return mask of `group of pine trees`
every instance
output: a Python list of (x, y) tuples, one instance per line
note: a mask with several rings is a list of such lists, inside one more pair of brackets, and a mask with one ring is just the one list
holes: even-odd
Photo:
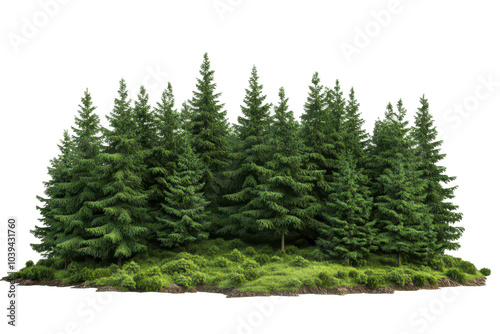
[(439, 162), (444, 159), (427, 100), (422, 96), (413, 127), (406, 121), (406, 111), (401, 100), (395, 106), (388, 104), (383, 120), (377, 120), (371, 137), (364, 129), (354, 89), (345, 98), (338, 81), (333, 88), (323, 86), (317, 72), (313, 76), (300, 124), (289, 109), (285, 89), (279, 88), (277, 105), (267, 103), (256, 67), (253, 67), (238, 123), (230, 127), (214, 81), (214, 72), (205, 53), (193, 98), (183, 103), (180, 111), (175, 109), (173, 90), (170, 82), (156, 106), (152, 107), (143, 86), (133, 104), (129, 97), (125, 81), (121, 80), (112, 112), (107, 116), (109, 128), (102, 127), (88, 90), (84, 92), (71, 136), (67, 130), (59, 146), (60, 154), (51, 161), (44, 197), (39, 197), (42, 226), (38, 226), (31, 232), (42, 241), (31, 246), (45, 255), (63, 258), (68, 262), (90, 259), (121, 262), (135, 254), (153, 249), (179, 247), (199, 240), (223, 236), (240, 238), (261, 243), (278, 239), (284, 252), (286, 238), (317, 244), (324, 252), (354, 265), (371, 252), (394, 254), (400, 265), (403, 257), (425, 260), (458, 247), (463, 228), (453, 225), (462, 218), (451, 201), (455, 187), (445, 187), (455, 177), (448, 177)]

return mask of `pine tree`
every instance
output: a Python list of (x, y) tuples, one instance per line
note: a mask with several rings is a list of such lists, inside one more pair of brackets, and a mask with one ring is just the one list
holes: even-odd
[(265, 191), (260, 191), (259, 196), (260, 203), (265, 204), (266, 214), (256, 222), (260, 229), (266, 229), (276, 231), (281, 237), (281, 250), (285, 252), (285, 235), (292, 230), (302, 230), (307, 227), (314, 227), (317, 223), (314, 217), (320, 210), (320, 205), (311, 194), (317, 176), (315, 171), (305, 170), (303, 166), (305, 159), (303, 143), (299, 135), (299, 125), (294, 118), (293, 111), (288, 111), (288, 98), (286, 98), (284, 89), (280, 88), (279, 95), (280, 103), (275, 108), (275, 113), (271, 127), (271, 136), (268, 143), (269, 151), (274, 152), (265, 166), (267, 177), (264, 184), (258, 187)]
[(363, 128), (364, 121), (361, 117), (359, 110), (359, 104), (355, 97), (354, 89), (351, 88), (348, 101), (345, 107), (345, 123), (344, 127), (345, 135), (345, 151), (351, 151), (358, 167), (364, 168), (366, 163), (365, 155), (368, 143), (369, 135)]
[(228, 129), (226, 113), (223, 109), (224, 105), (219, 102), (220, 93), (215, 93), (216, 85), (214, 82), (214, 72), (210, 67), (210, 62), (207, 54), (205, 53), (200, 72), (201, 78), (197, 79), (196, 91), (193, 92), (194, 96), (190, 102), (191, 106), (192, 124), (191, 133), (193, 137), (193, 148), (195, 152), (199, 154), (201, 159), (205, 166), (205, 173), (203, 179), (205, 197), (215, 205), (220, 191), (220, 174), (226, 167), (228, 163), (227, 133)]
[[(320, 83), (319, 74), (315, 72), (312, 79), (312, 85), (309, 86), (309, 94), (306, 102), (304, 106), (304, 113), (300, 116), (301, 120), (301, 134), (308, 154), (306, 164), (307, 169), (326, 172), (325, 162), (325, 157), (323, 156), (324, 146), (329, 144), (327, 141), (327, 116), (324, 87)], [(327, 188), (322, 174), (318, 174), (318, 178), (315, 184), (315, 193), (318, 198), (322, 197), (318, 192)]]
[(400, 99), (397, 105), (397, 112), (394, 111), (390, 103), (387, 107), (384, 120), (377, 122), (373, 137), (373, 147), (370, 165), (373, 179), (372, 189), (374, 197), (374, 207), (373, 214), (375, 225), (379, 230), (378, 241), (383, 252), (397, 254), (398, 264), (401, 265), (402, 255), (417, 257), (421, 258), (430, 254), (430, 246), (435, 237), (431, 224), (432, 217), (423, 201), (424, 182), (420, 179), (421, 174), (418, 170), (420, 164), (416, 157), (413, 142), (409, 134), (408, 122), (405, 121), (406, 111)]
[(68, 259), (74, 259), (81, 255), (80, 250), (87, 236), (85, 228), (89, 227), (92, 221), (101, 212), (94, 212), (89, 205), (89, 201), (95, 201), (102, 195), (97, 183), (96, 158), (101, 152), (102, 147), (100, 133), (100, 124), (98, 115), (94, 112), (96, 108), (93, 104), (88, 90), (86, 90), (75, 121), (76, 127), (72, 127), (74, 133), (73, 140), (73, 156), (74, 166), (72, 169), (70, 181), (60, 185), (65, 189), (66, 195), (63, 199), (60, 199), (61, 205), (67, 208), (66, 213), (54, 217), (61, 221), (65, 228), (64, 236), (58, 240), (57, 248), (59, 249), (59, 253), (64, 253)]
[(334, 257), (345, 259), (351, 265), (366, 256), (369, 252), (377, 249), (374, 240), (375, 230), (370, 218), (372, 199), (369, 195), (369, 191), (366, 186), (366, 177), (357, 167), (354, 155), (349, 151), (341, 154), (339, 162), (339, 172), (334, 172), (332, 180), (329, 184), (329, 196), (326, 202), (325, 218), (318, 228), (320, 235), (316, 243)]
[(412, 135), (417, 147), (417, 157), (421, 164), (418, 170), (422, 172), (421, 178), (425, 181), (425, 199), (424, 203), (429, 207), (429, 213), (433, 215), (432, 227), (437, 232), (436, 240), (433, 244), (433, 251), (438, 254), (443, 254), (445, 250), (457, 250), (460, 246), (457, 241), (462, 235), (464, 228), (451, 225), (462, 219), (462, 214), (457, 212), (458, 206), (452, 204), (449, 200), (453, 199), (456, 186), (445, 188), (444, 185), (455, 180), (457, 177), (451, 177), (445, 174), (446, 168), (437, 164), (445, 158), (445, 154), (440, 153), (441, 140), (436, 140), (438, 134), (431, 115), (429, 111), (429, 105), (427, 99), (423, 96), (420, 100), (421, 105), (415, 116), (415, 124), (412, 130)]
[(163, 212), (159, 219), (161, 226), (158, 232), (158, 239), (164, 247), (175, 247), (183, 245), (187, 243), (209, 238), (207, 231), (210, 225), (208, 212), (206, 208), (209, 203), (204, 197), (202, 189), (204, 185), (201, 181), (203, 177), (203, 165), (188, 143), (184, 151), (179, 157), (173, 175), (168, 176), (168, 188), (164, 193), (165, 197), (164, 204), (162, 204)]
[(37, 198), (44, 206), (36, 206), (42, 217), (38, 220), (43, 223), (43, 226), (36, 226), (30, 232), (36, 237), (40, 239), (40, 243), (30, 245), (34, 250), (48, 257), (60, 256), (65, 257), (65, 254), (61, 254), (57, 252), (56, 247), (61, 237), (64, 237), (65, 228), (63, 223), (54, 217), (59, 215), (64, 214), (68, 211), (66, 207), (61, 205), (63, 203), (56, 201), (67, 196), (66, 189), (60, 185), (71, 181), (72, 175), (72, 168), (74, 167), (73, 154), (73, 148), (74, 144), (67, 130), (65, 130), (62, 141), (58, 146), (60, 151), (59, 155), (51, 160), (48, 169), (49, 180), (44, 182), (45, 190), (45, 197), (37, 196)]
[(233, 158), (236, 160), (235, 169), (230, 174), (233, 193), (224, 195), (231, 202), (227, 207), (219, 209), (224, 213), (229, 215), (228, 220), (221, 229), (221, 233), (230, 233), (241, 236), (250, 232), (255, 232), (259, 229), (255, 223), (262, 211), (255, 207), (256, 199), (260, 194), (259, 186), (263, 181), (262, 168), (270, 156), (264, 144), (268, 137), (270, 119), (269, 112), (270, 104), (265, 103), (266, 96), (262, 94), (262, 86), (258, 81), (259, 77), (255, 65), (252, 70), (248, 88), (244, 100), (244, 105), (241, 106), (243, 117), (238, 117), (238, 124), (234, 127), (239, 140), (239, 144)]
[(125, 81), (122, 78), (113, 110), (108, 119), (112, 128), (111, 130), (103, 129), (106, 145), (104, 153), (99, 156), (100, 168), (100, 183), (103, 193), (103, 197), (96, 201), (90, 202), (91, 209), (102, 210), (103, 214), (95, 218), (92, 223), (92, 227), (85, 229), (93, 237), (87, 241), (81, 251), (96, 258), (111, 259), (116, 259), (120, 267), (122, 259), (147, 250), (145, 237), (148, 232), (147, 196), (142, 187), (141, 178), (145, 170), (143, 163), (142, 147), (136, 137), (136, 126), (133, 117)]
[(177, 112), (174, 108), (174, 99), (172, 86), (169, 82), (167, 89), (163, 91), (160, 101), (154, 109), (154, 120), (157, 133), (157, 139), (152, 150), (150, 173), (152, 177), (152, 184), (149, 189), (150, 191), (149, 204), (151, 211), (153, 217), (157, 217), (162, 210), (162, 204), (164, 200), (164, 192), (167, 188), (169, 184), (167, 178), (173, 174), (176, 158), (180, 151), (180, 145), (178, 137), (179, 123), (179, 116)]

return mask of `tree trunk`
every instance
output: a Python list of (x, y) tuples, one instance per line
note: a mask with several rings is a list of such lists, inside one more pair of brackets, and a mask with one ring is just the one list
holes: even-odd
[(398, 253), (397, 258), (397, 265), (399, 268), (402, 264), (401, 255), (402, 254)]
[(281, 242), (281, 249), (284, 253), (285, 251), (285, 232), (283, 229), (282, 233)]
[(121, 255), (118, 259), (118, 266), (121, 270), (122, 266), (122, 260)]
[(65, 258), (64, 267), (65, 272), (67, 269), (67, 259)]

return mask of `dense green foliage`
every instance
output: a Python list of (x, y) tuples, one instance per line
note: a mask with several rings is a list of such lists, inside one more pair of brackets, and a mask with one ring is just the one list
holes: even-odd
[[(31, 232), (42, 241), (32, 247), (63, 269), (67, 267), (70, 279), (87, 280), (95, 274), (77, 266), (82, 263), (105, 264), (116, 262), (120, 271), (113, 271), (111, 281), (127, 290), (157, 291), (169, 281), (191, 286), (216, 280), (219, 284), (238, 285), (266, 281), (266, 269), (321, 270), (319, 277), (303, 277), (283, 282), (283, 286), (295, 289), (300, 284), (333, 286), (345, 280), (377, 286), (387, 281), (402, 285), (414, 279), (419, 285), (429, 280), (429, 275), (396, 270), (381, 278), (368, 272), (328, 269), (333, 260), (348, 266), (364, 267), (380, 255), (389, 266), (426, 265), (434, 271), (460, 278), (455, 269), (466, 275), (480, 275), (473, 264), (444, 256), (444, 251), (457, 249), (463, 228), (455, 225), (463, 216), (451, 202), (456, 187), (446, 185), (456, 179), (445, 174), (446, 169), (438, 165), (443, 157), (427, 99), (421, 97), (413, 128), (406, 119), (406, 111), (400, 99), (395, 109), (389, 104), (382, 120), (377, 120), (371, 137), (364, 129), (358, 103), (352, 88), (345, 99), (338, 80), (332, 89), (321, 84), (318, 73), (314, 73), (300, 124), (289, 109), (284, 89), (280, 88), (274, 108), (266, 100), (257, 70), (253, 67), (237, 124), (229, 127), (208, 57), (205, 53), (193, 97), (177, 111), (170, 82), (155, 107), (151, 107), (148, 94), (143, 86), (133, 104), (129, 98), (125, 80), (121, 80), (113, 109), (107, 117), (110, 128), (101, 127), (89, 93), (85, 90), (72, 135), (65, 131), (58, 157), (51, 160), (44, 197), (39, 197), (42, 226), (38, 226)], [(25, 276), (44, 278), (53, 276), (49, 266), (27, 266)], [(163, 258), (155, 254), (172, 251), (164, 258), (175, 258), (146, 274), (143, 269), (152, 263), (141, 261), (141, 256), (164, 262)], [(206, 252), (187, 256), (182, 253), (197, 245), (210, 245)], [(209, 270), (228, 272), (226, 277)], [(131, 259), (141, 264), (140, 268), (130, 263)], [(109, 277), (103, 269), (97, 276)], [(129, 264), (121, 269), (122, 260)]]

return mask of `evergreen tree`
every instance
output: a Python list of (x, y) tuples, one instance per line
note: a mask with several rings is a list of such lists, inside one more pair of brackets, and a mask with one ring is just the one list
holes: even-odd
[(281, 237), (281, 250), (285, 252), (285, 235), (292, 230), (302, 230), (306, 227), (315, 227), (317, 223), (314, 217), (320, 210), (320, 206), (311, 194), (318, 172), (305, 170), (303, 166), (305, 159), (303, 143), (299, 135), (299, 125), (294, 118), (293, 111), (288, 111), (288, 98), (286, 98), (284, 89), (280, 88), (279, 95), (280, 103), (275, 108), (275, 113), (271, 127), (271, 136), (268, 143), (269, 149), (273, 153), (270, 159), (265, 165), (267, 177), (265, 183), (258, 187), (265, 191), (260, 191), (259, 198), (260, 203), (265, 204), (266, 214), (256, 222), (260, 229), (269, 229), (277, 232)]
[(191, 132), (193, 137), (193, 148), (195, 152), (199, 154), (201, 159), (205, 166), (205, 173), (203, 179), (205, 197), (215, 205), (220, 191), (220, 173), (227, 167), (229, 154), (227, 146), (227, 136), (228, 128), (226, 116), (226, 111), (223, 110), (224, 105), (219, 102), (220, 93), (215, 93), (216, 85), (214, 81), (214, 72), (210, 67), (210, 62), (207, 54), (205, 53), (200, 72), (201, 77), (197, 79), (196, 91), (193, 92), (194, 96), (190, 102), (191, 106), (192, 124)]
[(269, 112), (270, 104), (265, 103), (266, 96), (262, 94), (263, 86), (259, 84), (257, 70), (255, 65), (252, 70), (248, 88), (244, 100), (245, 105), (241, 106), (243, 117), (238, 117), (238, 125), (234, 126), (239, 140), (239, 144), (233, 158), (236, 160), (235, 169), (230, 174), (233, 193), (224, 195), (229, 200), (230, 205), (219, 210), (229, 215), (228, 220), (221, 229), (221, 233), (231, 233), (241, 236), (250, 232), (256, 232), (258, 228), (256, 222), (263, 211), (254, 206), (256, 198), (260, 196), (259, 186), (263, 181), (262, 168), (266, 162), (269, 155), (264, 144), (268, 135), (270, 119)]
[(369, 190), (364, 186), (366, 182), (366, 176), (357, 169), (355, 160), (352, 153), (349, 151), (341, 154), (339, 164), (339, 172), (334, 172), (332, 180), (329, 184), (329, 196), (326, 202), (326, 209), (324, 213), (325, 222), (320, 224), (319, 228), (320, 236), (316, 243), (334, 257), (345, 259), (351, 265), (364, 257), (371, 251), (376, 250), (374, 243), (374, 237), (375, 231), (373, 224), (370, 220), (370, 215), (372, 198), (369, 195)]
[(366, 163), (365, 155), (368, 143), (369, 135), (363, 128), (364, 121), (361, 117), (359, 110), (359, 104), (355, 97), (354, 89), (351, 88), (348, 101), (345, 107), (345, 123), (344, 127), (345, 135), (345, 151), (351, 151), (358, 167), (364, 168)]
[(154, 109), (154, 120), (157, 133), (157, 139), (152, 149), (151, 164), (150, 171), (152, 178), (152, 184), (149, 189), (150, 191), (149, 204), (151, 211), (153, 217), (157, 217), (162, 210), (162, 204), (164, 200), (164, 192), (167, 188), (169, 184), (167, 178), (174, 173), (175, 162), (180, 151), (180, 145), (178, 137), (179, 125), (179, 116), (177, 112), (174, 108), (174, 99), (172, 86), (169, 82), (167, 89), (163, 91), (160, 101)]
[(74, 144), (72, 153), (74, 166), (71, 172), (71, 178), (68, 182), (60, 184), (64, 189), (66, 196), (62, 199), (58, 200), (62, 206), (67, 208), (66, 213), (54, 217), (62, 222), (65, 228), (64, 237), (60, 238), (57, 245), (59, 253), (65, 253), (65, 258), (72, 259), (81, 256), (80, 250), (87, 236), (85, 228), (89, 227), (96, 214), (100, 214), (100, 212), (94, 212), (89, 205), (89, 201), (95, 201), (102, 195), (97, 183), (96, 158), (101, 152), (100, 124), (98, 115), (94, 113), (96, 108), (93, 104), (88, 90), (86, 90), (75, 121), (76, 127), (72, 127), (74, 135), (72, 140)]
[(163, 212), (159, 219), (161, 226), (158, 232), (158, 239), (164, 247), (175, 247), (183, 245), (187, 243), (209, 238), (207, 231), (210, 225), (207, 207), (209, 203), (204, 197), (202, 189), (204, 185), (201, 181), (203, 177), (203, 165), (188, 143), (184, 151), (179, 157), (173, 175), (168, 176), (168, 189), (164, 192), (165, 198), (164, 204), (162, 204)]
[(427, 99), (423, 96), (420, 100), (421, 105), (415, 116), (415, 125), (412, 131), (412, 135), (417, 147), (417, 157), (421, 164), (419, 168), (421, 172), (421, 177), (425, 182), (425, 199), (424, 203), (428, 206), (429, 212), (433, 217), (432, 225), (436, 233), (436, 240), (433, 244), (433, 251), (439, 254), (443, 254), (445, 250), (457, 250), (460, 246), (457, 241), (462, 235), (465, 228), (451, 225), (461, 220), (463, 214), (456, 212), (457, 206), (452, 204), (449, 200), (453, 199), (456, 186), (446, 188), (444, 185), (455, 180), (457, 177), (451, 177), (445, 174), (446, 168), (437, 164), (445, 158), (445, 154), (440, 153), (441, 140), (436, 140), (438, 134), (431, 115), (429, 111), (429, 105)]
[(56, 201), (67, 196), (66, 189), (60, 185), (71, 181), (72, 175), (72, 169), (74, 165), (73, 158), (73, 143), (67, 130), (65, 130), (62, 141), (58, 146), (60, 151), (59, 155), (51, 160), (48, 169), (49, 180), (44, 182), (45, 190), (44, 192), (46, 197), (37, 196), (37, 198), (44, 206), (36, 206), (42, 217), (38, 220), (44, 224), (41, 226), (36, 226), (30, 232), (36, 237), (40, 239), (40, 243), (30, 245), (34, 250), (46, 256), (51, 257), (59, 255), (63, 257), (66, 255), (57, 252), (56, 247), (59, 242), (60, 238), (64, 237), (65, 227), (63, 223), (54, 217), (64, 214), (68, 211), (66, 207), (61, 205), (65, 203)]
[(142, 147), (136, 135), (136, 126), (133, 117), (125, 81), (122, 78), (113, 110), (108, 117), (112, 130), (103, 129), (105, 141), (107, 142), (104, 153), (99, 156), (100, 168), (100, 183), (103, 193), (103, 197), (90, 203), (91, 208), (95, 210), (102, 210), (102, 214), (94, 219), (91, 226), (85, 230), (93, 237), (87, 241), (81, 251), (96, 258), (111, 259), (116, 259), (120, 267), (122, 259), (147, 250), (145, 237), (148, 232), (147, 196), (143, 190), (141, 182), (141, 177), (145, 170), (143, 163)]

